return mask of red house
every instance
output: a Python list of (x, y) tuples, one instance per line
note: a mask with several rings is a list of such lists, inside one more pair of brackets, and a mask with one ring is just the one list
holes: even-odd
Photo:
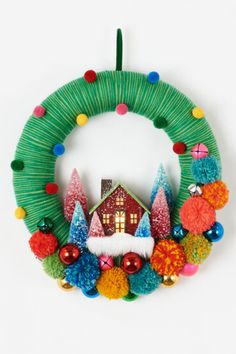
[(141, 218), (145, 211), (150, 212), (140, 200), (124, 186), (119, 183), (112, 187), (112, 180), (102, 180), (102, 197), (101, 201), (90, 210), (90, 214), (91, 216), (95, 210), (99, 217), (104, 229), (105, 235), (111, 235), (115, 233), (126, 233), (134, 235), (139, 222)]

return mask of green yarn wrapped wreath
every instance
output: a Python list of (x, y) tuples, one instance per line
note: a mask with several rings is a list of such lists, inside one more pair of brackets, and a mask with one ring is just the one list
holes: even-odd
[[(35, 108), (24, 129), (16, 149), (15, 159), (11, 162), (11, 167), (14, 172), (13, 182), (18, 206), (15, 214), (18, 219), (23, 219), (32, 235), (29, 241), (30, 248), (37, 258), (41, 260), (43, 269), (48, 275), (57, 280), (60, 287), (67, 291), (80, 288), (85, 296), (95, 298), (100, 294), (110, 299), (122, 298), (127, 301), (134, 301), (138, 296), (149, 294), (161, 286), (170, 287), (176, 284), (179, 276), (190, 276), (196, 274), (200, 264), (209, 256), (213, 243), (223, 238), (224, 228), (216, 219), (216, 210), (223, 208), (228, 200), (228, 190), (226, 185), (221, 179), (220, 157), (214, 136), (205, 118), (203, 110), (172, 86), (160, 80), (159, 74), (153, 70), (148, 75), (132, 72), (122, 71), (122, 34), (117, 30), (117, 47), (116, 70), (97, 73), (92, 70), (87, 71), (82, 78), (74, 80), (56, 91)], [(161, 165), (151, 193), (150, 210), (123, 185), (118, 184), (112, 188), (111, 180), (102, 181), (107, 183), (101, 201), (88, 212), (87, 199), (76, 169), (73, 172), (63, 205), (57, 196), (58, 186), (55, 182), (55, 161), (66, 151), (63, 143), (65, 139), (75, 127), (85, 125), (91, 118), (103, 113), (114, 111), (122, 115), (129, 111), (148, 118), (156, 129), (162, 129), (166, 132), (173, 144), (173, 151), (178, 154), (181, 171), (180, 189), (175, 203), (173, 203), (171, 189)]]

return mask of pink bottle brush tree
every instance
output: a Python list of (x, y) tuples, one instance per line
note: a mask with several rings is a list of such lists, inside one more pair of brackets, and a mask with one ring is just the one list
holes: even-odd
[(66, 219), (70, 222), (71, 222), (75, 207), (77, 201), (78, 202), (79, 202), (83, 210), (84, 214), (87, 219), (88, 215), (88, 209), (87, 198), (79, 175), (76, 169), (74, 169), (71, 176), (70, 181), (66, 190), (65, 196), (64, 199), (64, 214)]
[(170, 220), (170, 214), (168, 205), (164, 190), (163, 188), (159, 188), (159, 189), (152, 205), (151, 214), (151, 228), (152, 236), (155, 238), (160, 239), (164, 239), (170, 236), (171, 227)]

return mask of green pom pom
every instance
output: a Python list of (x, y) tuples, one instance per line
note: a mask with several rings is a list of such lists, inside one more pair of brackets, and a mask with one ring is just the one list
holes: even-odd
[(24, 162), (21, 160), (13, 160), (11, 163), (11, 167), (13, 171), (19, 171), (24, 169)]
[(168, 124), (166, 119), (162, 117), (156, 117), (153, 121), (154, 127), (158, 128), (159, 129), (165, 128)]
[(60, 279), (64, 278), (64, 269), (65, 267), (63, 263), (61, 262), (59, 257), (57, 253), (54, 253), (54, 254), (45, 258), (44, 259), (42, 263), (43, 265), (44, 271), (51, 277), (57, 279), (61, 278)]

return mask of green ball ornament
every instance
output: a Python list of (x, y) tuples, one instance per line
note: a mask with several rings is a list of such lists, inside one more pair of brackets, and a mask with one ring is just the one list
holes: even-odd
[(53, 221), (49, 218), (48, 217), (44, 217), (41, 219), (40, 220), (37, 225), (37, 228), (44, 233), (50, 233), (54, 225)]

